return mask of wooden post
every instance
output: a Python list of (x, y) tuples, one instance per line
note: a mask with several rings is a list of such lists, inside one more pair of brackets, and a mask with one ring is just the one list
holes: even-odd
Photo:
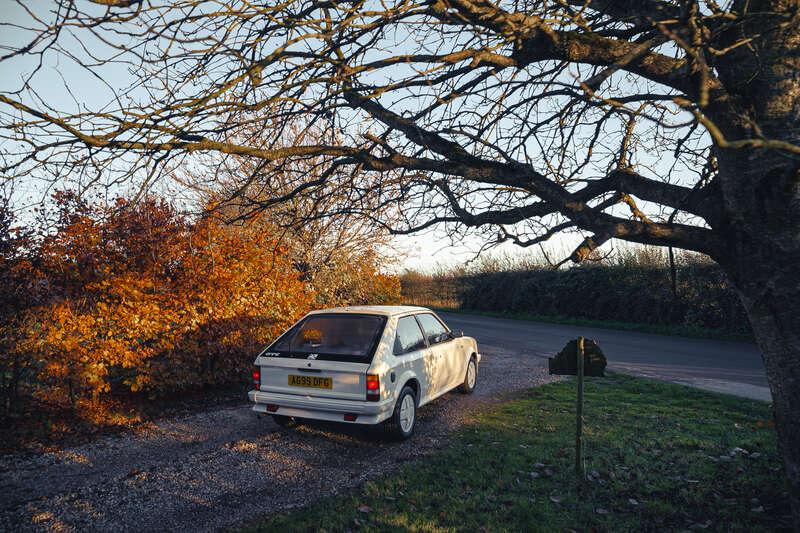
[(577, 415), (576, 428), (576, 444), (575, 467), (576, 475), (580, 481), (583, 477), (582, 442), (583, 411), (584, 395), (584, 339), (582, 336), (578, 338), (577, 345), (577, 402), (576, 411)]

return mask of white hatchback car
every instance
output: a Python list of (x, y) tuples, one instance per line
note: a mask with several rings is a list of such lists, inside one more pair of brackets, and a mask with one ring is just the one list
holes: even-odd
[(470, 394), (476, 386), (480, 359), (475, 339), (450, 330), (434, 312), (426, 308), (405, 306), (361, 306), (320, 310), (309, 313), (261, 353), (256, 359), (253, 377), (255, 389), (248, 393), (255, 412), (272, 414), (276, 422), (285, 426), (294, 425), (300, 418), (374, 425), (388, 420), (391, 432), (400, 439), (408, 438), (414, 431), (417, 408), (457, 387)]

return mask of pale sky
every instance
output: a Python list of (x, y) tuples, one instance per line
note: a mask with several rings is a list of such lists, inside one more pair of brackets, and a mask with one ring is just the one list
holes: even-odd
[[(132, 77), (118, 66), (105, 66), (97, 70), (103, 79), (97, 79), (64, 59), (43, 64), (37, 78), (37, 88), (47, 105), (73, 112), (91, 101), (91, 109), (97, 109), (96, 102), (111, 102), (114, 93), (120, 94), (126, 90)], [(395, 238), (395, 246), (403, 253), (400, 268), (429, 269), (438, 266), (457, 266), (473, 259), (486, 238), (478, 235), (468, 235), (454, 243), (441, 228), (419, 234)], [(30, 72), (34, 65), (30, 58), (21, 58), (0, 63), (0, 92), (19, 90), (24, 73)], [(43, 184), (31, 181), (15, 184), (15, 207), (23, 210), (28, 206), (33, 205), (52, 192), (45, 189)], [(555, 236), (546, 246), (553, 260), (561, 260), (572, 251), (581, 238), (575, 234)], [(0, 22), (25, 24), (28, 17), (18, 5), (7, 0), (0, 0)], [(19, 45), (22, 40), (18, 31), (4, 25), (0, 30), (0, 45), (9, 44)], [(510, 243), (505, 243), (490, 252), (509, 255), (537, 253), (535, 249), (522, 249)], [(9, 115), (0, 115), (0, 121), (9, 119)], [(32, 102), (35, 107), (41, 107), (42, 103)]]
[[(113, 92), (120, 93), (126, 89), (125, 84), (131, 80), (127, 73), (115, 66), (105, 66), (97, 71), (103, 76), (103, 81), (91, 76), (67, 60), (45, 63), (36, 77), (38, 93), (48, 105), (71, 112), (91, 101), (94, 110), (97, 102), (111, 101)], [(429, 269), (439, 266), (457, 266), (472, 260), (484, 242), (482, 237), (470, 235), (453, 243), (442, 228), (419, 234), (395, 237), (394, 245), (402, 257), (398, 268)], [(24, 183), (14, 183), (14, 205), (24, 220), (27, 209), (38, 204), (45, 197), (53, 192), (42, 183), (29, 180)], [(0, 92), (16, 91), (21, 87), (23, 75), (29, 73), (36, 65), (28, 57), (0, 63)], [(0, 22), (24, 25), (29, 24), (27, 15), (19, 5), (8, 0), (0, 0)], [(8, 26), (3, 26), (0, 32), (0, 46), (7, 44), (18, 46), (22, 40), (20, 31)], [(577, 244), (579, 237), (566, 235), (555, 237), (547, 248), (559, 251)], [(505, 242), (490, 253), (515, 254), (527, 254), (533, 252)], [(8, 120), (7, 116), (0, 116), (0, 120)]]
[[(460, 266), (474, 259), (476, 253), (485, 242), (480, 238), (473, 235), (454, 244), (451, 240), (442, 230), (425, 233), (407, 236), (396, 236), (394, 240), (403, 257), (399, 268), (428, 271), (437, 267), (445, 267)], [(545, 244), (545, 249), (552, 260), (559, 261), (571, 253), (581, 240), (577, 234), (558, 234)], [(522, 248), (510, 242), (506, 242), (481, 254), (484, 255), (494, 255), (525, 256), (540, 253), (539, 247), (529, 248)]]

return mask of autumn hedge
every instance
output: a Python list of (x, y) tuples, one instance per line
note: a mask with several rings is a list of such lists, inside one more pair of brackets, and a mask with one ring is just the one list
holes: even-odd
[(14, 221), (10, 209), (0, 209), (0, 354), (0, 391), (3, 401), (1, 414), (10, 415), (21, 405), (74, 409), (88, 417), (104, 415), (104, 402), (113, 397), (142, 395), (150, 397), (245, 381), (256, 352), (314, 305), (397, 301), (400, 287), (397, 279), (380, 273), (369, 258), (354, 262), (358, 266), (341, 274), (352, 278), (343, 287), (360, 287), (357, 295), (344, 290), (322, 297), (297, 269), (286, 247), (260, 224), (257, 231), (248, 225), (230, 226), (212, 217), (189, 219), (163, 200), (151, 198), (133, 204), (121, 198), (110, 205), (91, 205), (68, 193), (55, 196), (59, 212), (49, 225), (40, 220), (26, 227)]

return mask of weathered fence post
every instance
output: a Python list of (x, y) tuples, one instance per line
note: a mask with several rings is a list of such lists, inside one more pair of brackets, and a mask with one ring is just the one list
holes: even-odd
[(583, 479), (582, 442), (583, 414), (584, 394), (584, 339), (582, 336), (578, 338), (577, 347), (577, 402), (576, 411), (577, 415), (576, 426), (576, 439), (575, 470), (578, 479)]
[(582, 450), (583, 413), (584, 401), (584, 379), (585, 375), (603, 377), (607, 363), (606, 359), (596, 342), (590, 339), (588, 341), (581, 336), (577, 339), (569, 341), (565, 347), (554, 357), (549, 358), (548, 363), (549, 373), (556, 375), (577, 375), (576, 428), (576, 442), (575, 467), (576, 477), (580, 480), (584, 478), (584, 468)]

